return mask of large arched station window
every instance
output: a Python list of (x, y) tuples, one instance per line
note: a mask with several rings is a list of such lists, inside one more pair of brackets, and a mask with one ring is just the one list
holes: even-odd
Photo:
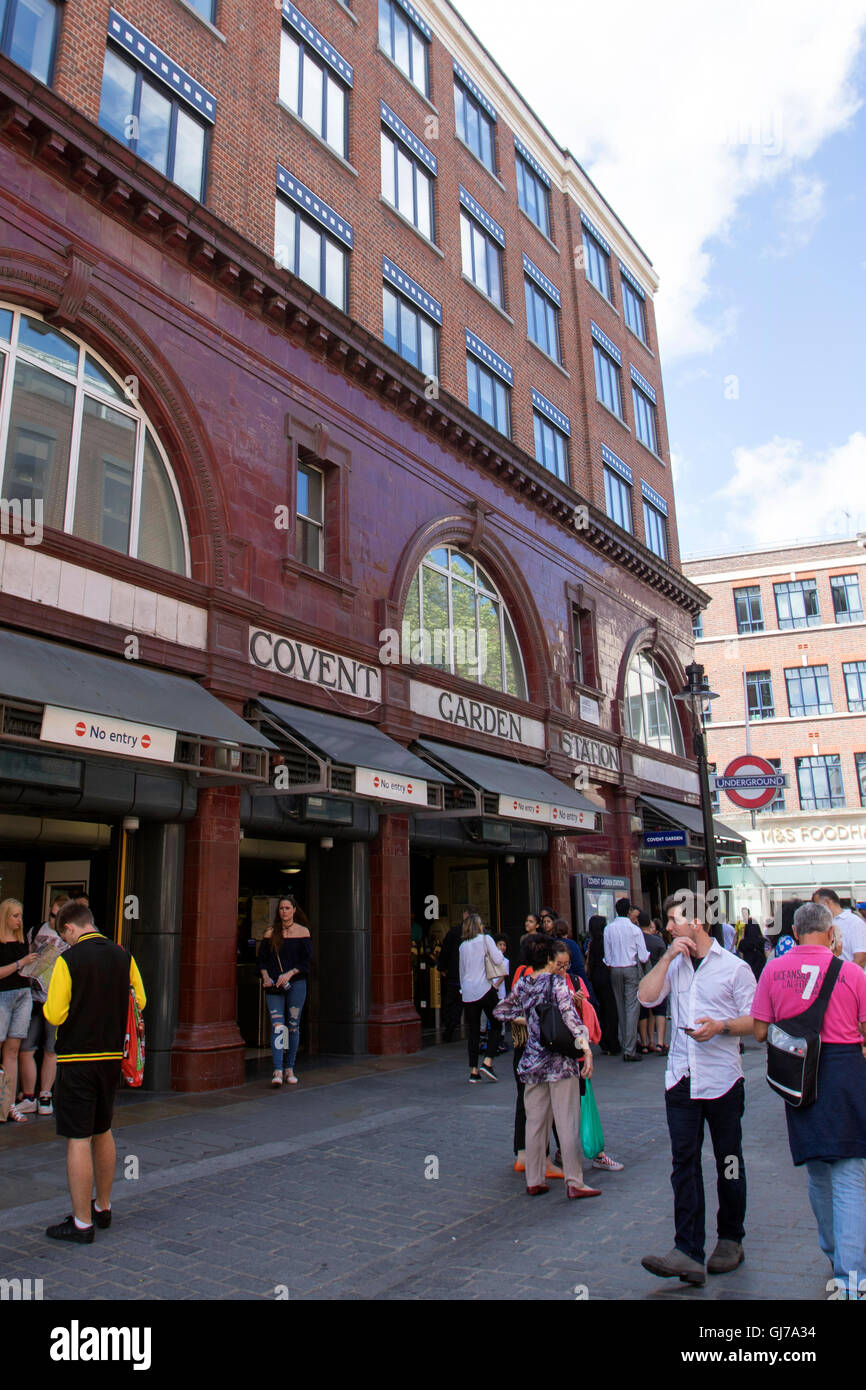
[(684, 756), (683, 738), (676, 708), (667, 682), (658, 664), (646, 651), (640, 651), (632, 659), (626, 679), (625, 699), (627, 734), (635, 740), (666, 752)]
[(502, 692), (527, 699), (527, 685), (524, 666), (515, 630), (501, 595), (483, 568), (473, 558), (453, 546), (443, 545), (432, 549), (425, 557), (410, 586), (403, 617), (403, 644), (412, 661), (430, 665)]
[(23, 511), (42, 499), (42, 524), (185, 576), (189, 574), (189, 550), (177, 484), (153, 429), (137, 402), (134, 378), (123, 381), (75, 336), (54, 328), (36, 315), (0, 305), (0, 458), (3, 462), (0, 493), (6, 503), (19, 501)]

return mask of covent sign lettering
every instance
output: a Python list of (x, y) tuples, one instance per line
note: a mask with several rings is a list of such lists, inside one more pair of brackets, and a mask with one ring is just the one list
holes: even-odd
[(345, 657), (289, 637), (276, 635), (260, 629), (249, 628), (249, 651), (251, 663), (264, 670), (275, 671), (286, 676), (368, 700), (380, 701), (381, 697), (381, 672), (378, 668), (352, 658)]

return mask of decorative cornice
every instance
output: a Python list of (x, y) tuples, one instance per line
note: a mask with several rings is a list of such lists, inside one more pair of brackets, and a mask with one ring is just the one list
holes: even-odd
[[(0, 55), (0, 140), (107, 210), (108, 214), (135, 227), (137, 235), (160, 245), (164, 251), (278, 327), (313, 356), (322, 357), (371, 394), (377, 395), (435, 438), (560, 523), (562, 527), (692, 615), (707, 606), (708, 596), (680, 573), (614, 525), (603, 514), (445, 391), (434, 400), (425, 395), (425, 378), (368, 331), (286, 271), (276, 268), (273, 259), (164, 177), (107, 136), (95, 124), (9, 60)], [(55, 281), (50, 287), (55, 304), (60, 300)], [(214, 579), (221, 583), (221, 562)]]

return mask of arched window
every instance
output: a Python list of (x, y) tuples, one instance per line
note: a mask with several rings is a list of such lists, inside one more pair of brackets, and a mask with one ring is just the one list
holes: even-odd
[(526, 700), (527, 684), (516, 633), (501, 596), (485, 571), (474, 559), (451, 546), (440, 546), (427, 553), (410, 587), (403, 618), (403, 647), (412, 661), (430, 665)]
[(628, 671), (625, 695), (627, 733), (638, 742), (684, 757), (683, 739), (677, 712), (674, 706), (669, 687), (661, 670), (652, 657), (646, 651), (635, 654)]
[(155, 432), (137, 403), (134, 378), (125, 383), (76, 337), (60, 331), (38, 317), (0, 305), (0, 458), (3, 462), (1, 495), (6, 503), (19, 502), (24, 515), (39, 516), (35, 504), (41, 503), (42, 523), (182, 575), (189, 575), (188, 543), (176, 484)]

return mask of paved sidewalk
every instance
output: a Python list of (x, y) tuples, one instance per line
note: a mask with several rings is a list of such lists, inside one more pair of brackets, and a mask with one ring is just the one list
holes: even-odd
[[(64, 1148), (48, 1119), (0, 1130), (0, 1278), (42, 1279), (44, 1299), (447, 1299), (642, 1299), (652, 1301), (824, 1299), (828, 1266), (817, 1245), (804, 1172), (791, 1166), (782, 1105), (764, 1082), (765, 1049), (746, 1045), (747, 1101), (744, 1150), (749, 1187), (746, 1262), (732, 1274), (710, 1279), (704, 1290), (656, 1279), (640, 1267), (640, 1255), (670, 1250), (673, 1240), (669, 1150), (663, 1103), (663, 1059), (652, 1056), (629, 1068), (618, 1059), (596, 1058), (595, 1088), (609, 1152), (627, 1166), (619, 1175), (586, 1170), (605, 1195), (592, 1201), (567, 1203), (559, 1181), (546, 1196), (528, 1201), (510, 1155), (514, 1094), (510, 1054), (498, 1060), (499, 1083), (468, 1086), (465, 1044), (454, 1043), (403, 1059), (322, 1060), (302, 1072), (302, 1085), (271, 1093), (264, 1078), (233, 1091), (196, 1096), (124, 1096), (117, 1114), (118, 1176), (113, 1195), (114, 1225), (89, 1247), (60, 1247), (44, 1238), (44, 1227), (70, 1210), (64, 1175)], [(710, 1248), (714, 1242), (715, 1168), (708, 1143), (704, 1155)]]

